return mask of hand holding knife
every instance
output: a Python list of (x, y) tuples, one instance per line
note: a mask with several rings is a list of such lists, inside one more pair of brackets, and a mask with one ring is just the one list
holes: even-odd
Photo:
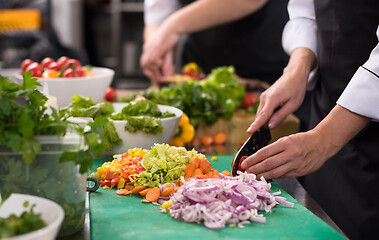
[(267, 145), (271, 140), (271, 136), (270, 131), (267, 126), (263, 126), (258, 130), (251, 135), (239, 150), (237, 154), (232, 163), (232, 172), (233, 176), (235, 176), (240, 167), (240, 163), (242, 159), (243, 156), (249, 156), (255, 153), (260, 149)]

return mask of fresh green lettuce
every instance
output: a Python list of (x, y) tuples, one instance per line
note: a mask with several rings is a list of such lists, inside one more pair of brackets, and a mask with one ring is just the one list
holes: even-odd
[(195, 157), (204, 158), (206, 157), (202, 154), (198, 153), (197, 151), (193, 149), (189, 151), (182, 147), (178, 147), (170, 146), (167, 144), (155, 144), (147, 154), (143, 158), (141, 161), (142, 166), (147, 170), (140, 173), (134, 182), (136, 186), (140, 185), (144, 185), (150, 187), (154, 187), (158, 186), (163, 183), (178, 182), (181, 176), (184, 176), (184, 170), (187, 165), (192, 162)]

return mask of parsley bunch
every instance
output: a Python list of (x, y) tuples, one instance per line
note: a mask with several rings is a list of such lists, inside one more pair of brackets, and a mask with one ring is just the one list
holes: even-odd
[(82, 136), (84, 140), (84, 146), (79, 150), (75, 152), (64, 152), (59, 159), (60, 162), (71, 161), (80, 166), (80, 173), (85, 173), (92, 165), (92, 161), (93, 157), (99, 157), (102, 151), (101, 140), (102, 135), (103, 137), (102, 126), (109, 121), (105, 118), (99, 118), (95, 121), (88, 124), (88, 127), (84, 128), (76, 124), (68, 122), (60, 118), (56, 109), (50, 107), (51, 114), (46, 113), (48, 109), (44, 104), (48, 101), (47, 97), (37, 90), (36, 87), (41, 85), (37, 82), (37, 79), (32, 77), (31, 73), (27, 72), (23, 74), (23, 85), (15, 83), (10, 79), (0, 75), (0, 145), (4, 145), (14, 152), (21, 154), (23, 159), (27, 164), (31, 164), (35, 158), (36, 154), (40, 153), (41, 149), (41, 144), (36, 138), (36, 136), (47, 135), (64, 136), (69, 129)]

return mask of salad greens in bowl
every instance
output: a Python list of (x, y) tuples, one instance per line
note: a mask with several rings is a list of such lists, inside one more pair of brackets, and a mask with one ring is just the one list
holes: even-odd
[(174, 135), (178, 124), (183, 113), (180, 109), (169, 106), (156, 104), (149, 100), (142, 98), (126, 103), (110, 103), (104, 101), (96, 104), (89, 98), (84, 98), (80, 96), (74, 96), (72, 102), (68, 107), (60, 109), (60, 115), (70, 121), (78, 123), (86, 123), (90, 121), (106, 118), (108, 121), (104, 128), (104, 136), (102, 143), (105, 150), (104, 155), (112, 155), (127, 151), (128, 149), (137, 148), (143, 148), (148, 149), (156, 143), (168, 143)]

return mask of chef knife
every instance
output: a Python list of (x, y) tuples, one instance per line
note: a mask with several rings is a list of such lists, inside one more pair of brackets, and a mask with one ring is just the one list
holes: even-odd
[(241, 158), (244, 156), (249, 156), (255, 153), (260, 149), (267, 145), (271, 140), (271, 136), (270, 131), (267, 126), (264, 126), (255, 132), (250, 136), (239, 150), (237, 154), (232, 163), (232, 173), (234, 177), (237, 173), (237, 170), (239, 170)]

